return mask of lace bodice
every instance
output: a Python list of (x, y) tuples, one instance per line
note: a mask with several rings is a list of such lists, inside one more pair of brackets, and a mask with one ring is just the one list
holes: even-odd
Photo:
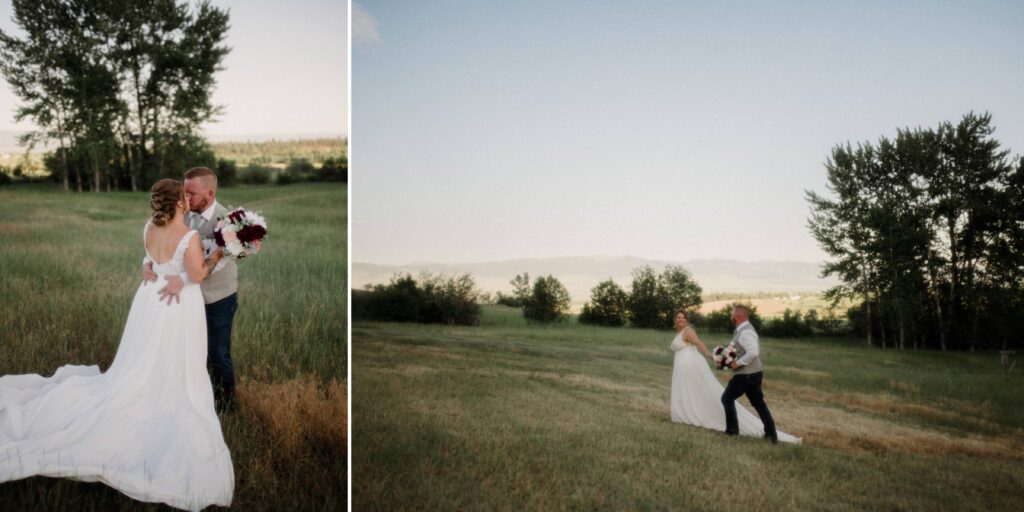
[(158, 263), (149, 252), (146, 242), (147, 234), (152, 226), (151, 219), (145, 226), (143, 236), (143, 243), (146, 254), (153, 263), (153, 270), (159, 275), (176, 275), (185, 272), (184, 261), (184, 255), (185, 251), (188, 246), (188, 242), (192, 236), (196, 234), (196, 230), (190, 230), (180, 239), (172, 256), (169, 260), (163, 263)]

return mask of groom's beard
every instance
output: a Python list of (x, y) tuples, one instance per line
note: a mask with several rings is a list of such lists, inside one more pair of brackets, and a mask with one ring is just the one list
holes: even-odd
[(205, 199), (202, 203), (198, 203), (198, 202), (190, 204), (190, 210), (195, 213), (202, 213), (209, 205), (209, 201)]

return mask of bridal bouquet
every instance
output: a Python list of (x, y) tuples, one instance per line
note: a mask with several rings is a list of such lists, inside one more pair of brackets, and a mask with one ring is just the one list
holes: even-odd
[(239, 259), (249, 255), (255, 255), (260, 249), (262, 240), (267, 233), (266, 222), (262, 216), (255, 212), (241, 208), (232, 209), (224, 218), (219, 220), (214, 232), (214, 238), (217, 245), (224, 248), (224, 255)]
[(714, 361), (715, 361), (717, 369), (721, 370), (727, 367), (735, 360), (737, 353), (733, 343), (729, 343), (726, 347), (718, 346), (712, 352)]

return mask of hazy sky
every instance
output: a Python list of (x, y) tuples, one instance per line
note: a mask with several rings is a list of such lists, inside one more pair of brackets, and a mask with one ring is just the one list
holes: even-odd
[(822, 261), (825, 257), (806, 230), (805, 189), (825, 191), (824, 163), (833, 145), (895, 136), (896, 127), (932, 127), (945, 120), (956, 122), (968, 111), (992, 112), (997, 138), (1016, 155), (1024, 152), (1024, 2), (806, 2), (382, 1), (361, 0), (353, 6), (352, 233), (354, 261), (385, 263), (490, 261), (515, 258), (584, 255), (627, 255), (681, 261), (697, 258)]
[[(348, 109), (348, 13), (346, 0), (298, 0), (285, 2), (274, 0), (213, 0), (213, 5), (230, 10), (230, 27), (225, 44), (233, 48), (224, 61), (225, 70), (218, 74), (214, 102), (226, 106), (226, 112), (217, 123), (210, 124), (205, 128), (210, 135), (347, 135)], [(0, 79), (0, 129), (25, 129), (25, 123), (15, 126), (12, 112), (17, 101), (6, 82)], [(5, 31), (16, 31), (11, 0), (0, 0), (0, 27)]]

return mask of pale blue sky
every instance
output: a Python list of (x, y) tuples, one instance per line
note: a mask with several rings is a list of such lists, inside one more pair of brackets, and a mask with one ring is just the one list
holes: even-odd
[[(285, 2), (273, 0), (213, 0), (213, 5), (230, 10), (230, 27), (226, 43), (232, 50), (224, 62), (225, 70), (219, 73), (213, 101), (226, 107), (226, 112), (218, 122), (207, 125), (206, 132), (214, 136), (237, 135), (343, 135), (348, 133), (348, 3), (344, 0), (300, 0)], [(0, 129), (25, 129), (28, 123), (14, 124), (12, 111), (17, 101), (6, 82), (0, 79)], [(17, 32), (10, 0), (0, 0), (0, 29)]]
[(825, 190), (824, 163), (833, 145), (894, 136), (896, 127), (933, 126), (971, 111), (992, 113), (998, 139), (1016, 154), (1024, 152), (1024, 2), (811, 2), (385, 1), (359, 0), (353, 9), (352, 214), (353, 261), (384, 263), (489, 261), (525, 257), (625, 255), (680, 261), (697, 258), (820, 261), (825, 257), (807, 231), (804, 189)]

